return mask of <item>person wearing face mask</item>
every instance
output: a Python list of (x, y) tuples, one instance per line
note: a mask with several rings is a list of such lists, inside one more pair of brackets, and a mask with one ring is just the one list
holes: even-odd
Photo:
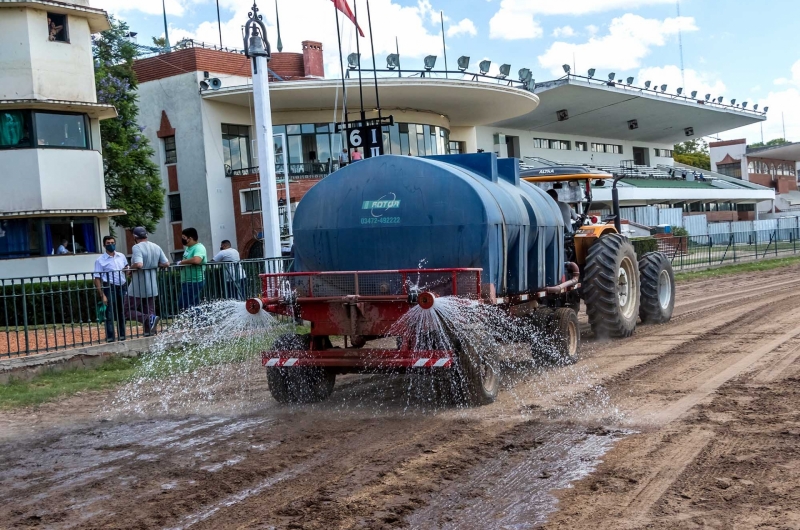
[[(125, 269), (127, 268), (128, 262), (124, 254), (116, 252), (116, 242), (114, 237), (109, 235), (103, 238), (103, 244), (106, 252), (100, 255), (95, 262), (93, 280), (95, 286), (106, 308), (106, 318), (105, 322), (107, 342), (126, 341), (125, 319), (123, 309), (123, 302), (127, 289), (127, 281)], [(115, 322), (118, 333), (115, 338)]]
[(180, 306), (182, 310), (199, 305), (204, 284), (204, 269), (207, 262), (207, 252), (203, 244), (198, 241), (198, 231), (194, 228), (187, 228), (182, 231), (182, 243), (185, 248), (182, 260), (178, 261), (176, 265), (181, 266), (181, 293)]
[(161, 247), (154, 243), (148, 241), (148, 233), (144, 227), (137, 227), (132, 230), (133, 240), (135, 244), (132, 248), (131, 268), (134, 269), (125, 305), (126, 315), (127, 320), (135, 320), (141, 323), (144, 329), (144, 335), (149, 336), (157, 331), (157, 324), (160, 319), (155, 313), (156, 299), (158, 295), (157, 268), (169, 268), (169, 262)]

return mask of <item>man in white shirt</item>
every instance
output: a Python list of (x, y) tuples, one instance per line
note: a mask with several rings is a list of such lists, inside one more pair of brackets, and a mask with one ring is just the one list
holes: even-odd
[(56, 253), (58, 255), (63, 255), (70, 254), (70, 252), (67, 247), (68, 243), (68, 239), (62, 239), (61, 242), (60, 246), (57, 248)]
[(342, 152), (338, 154), (339, 166), (341, 168), (346, 166), (349, 162), (349, 158), (348, 153), (346, 148), (342, 150)]
[(240, 263), (240, 255), (236, 249), (233, 249), (229, 240), (225, 240), (221, 242), (220, 251), (211, 260), (216, 263), (226, 262), (223, 268), (226, 286), (226, 295), (234, 297), (239, 300), (245, 300), (245, 283), (246, 275), (244, 270)]
[(135, 227), (132, 232), (135, 244), (132, 249), (131, 268), (134, 269), (125, 305), (126, 317), (142, 323), (146, 337), (155, 331), (156, 325), (160, 318), (155, 315), (155, 299), (158, 295), (157, 276), (156, 272), (157, 268), (169, 268), (169, 261), (161, 248), (156, 244), (148, 241), (148, 235), (145, 227)]
[(114, 237), (109, 235), (103, 238), (104, 253), (99, 256), (95, 262), (93, 280), (98, 293), (106, 307), (105, 320), (106, 335), (108, 343), (115, 342), (115, 321), (117, 325), (118, 334), (116, 340), (121, 341), (126, 341), (126, 333), (123, 303), (127, 288), (127, 281), (126, 272), (128, 261), (124, 254), (116, 252), (116, 242)]

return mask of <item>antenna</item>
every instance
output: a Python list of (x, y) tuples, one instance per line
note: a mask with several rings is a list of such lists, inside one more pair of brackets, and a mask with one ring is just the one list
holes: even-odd
[[(679, 25), (679, 31), (678, 35), (679, 39), (679, 44), (680, 64), (682, 80), (682, 85), (686, 86), (684, 70), (684, 60), (683, 53), (682, 36), (682, 32)], [(677, 17), (680, 18), (680, 0), (677, 0), (676, 3), (677, 13)]]

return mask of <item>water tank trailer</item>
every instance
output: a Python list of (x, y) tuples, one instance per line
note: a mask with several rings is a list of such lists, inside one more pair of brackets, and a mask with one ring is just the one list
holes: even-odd
[[(493, 401), (499, 389), (499, 373), (486, 354), (475, 354), (474, 345), (455, 345), (458, 351), (422, 350), (400, 340), (396, 349), (365, 347), (369, 341), (385, 337), (396, 322), (416, 304), (429, 310), (436, 296), (459, 296), (502, 307), (513, 317), (528, 318), (559, 335), (558, 345), (566, 359), (575, 359), (580, 339), (576, 310), (580, 306), (581, 268), (574, 262), (565, 262), (565, 221), (557, 203), (538, 186), (520, 179), (518, 159), (499, 159), (492, 153), (419, 157), (387, 155), (356, 162), (333, 173), (311, 188), (300, 202), (294, 216), (293, 272), (262, 275), (263, 296), (246, 302), (251, 313), (263, 311), (300, 318), (311, 323), (311, 334), (279, 336), (271, 350), (262, 354), (272, 395), (280, 402), (311, 402), (326, 399), (332, 391), (337, 373), (412, 370), (449, 370), (469, 403), (482, 404)], [(344, 336), (345, 348), (333, 348), (329, 337)]]

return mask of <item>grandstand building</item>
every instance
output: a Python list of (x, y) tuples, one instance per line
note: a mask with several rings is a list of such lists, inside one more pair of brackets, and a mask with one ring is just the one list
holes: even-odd
[[(623, 206), (653, 205), (683, 208), (687, 214), (720, 209), (732, 217), (753, 215), (756, 203), (773, 201), (774, 191), (757, 183), (676, 166), (671, 155), (674, 143), (763, 121), (764, 113), (633, 85), (633, 79), (604, 81), (573, 75), (540, 84), (490, 77), (480, 73), (382, 70), (378, 73), (382, 114), (394, 116), (394, 125), (384, 128), (385, 153), (407, 156), (486, 151), (502, 157), (518, 157), (526, 164), (579, 164), (626, 176), (619, 188)], [(198, 229), (202, 241), (216, 248), (224, 238), (236, 242), (242, 256), (260, 257), (261, 223), (256, 151), (252, 131), (254, 120), (249, 64), (241, 54), (213, 49), (189, 41), (182, 49), (138, 60), (134, 65), (139, 79), (140, 121), (156, 148), (155, 161), (161, 166), (168, 207), (153, 239), (168, 251), (180, 252), (180, 228), (191, 225)], [(302, 54), (273, 54), (270, 91), (280, 197), (290, 209), (315, 182), (338, 168), (337, 155), (342, 149), (342, 136), (335, 132), (334, 123), (342, 121), (342, 79), (323, 79), (321, 44), (306, 40)], [(359, 119), (360, 103), (356, 67), (348, 72), (346, 101), (349, 120)], [(372, 70), (364, 72), (364, 106), (368, 118), (377, 117)], [(610, 203), (610, 186), (595, 191), (599, 208)], [(288, 193), (282, 184), (287, 173), (290, 181)]]

